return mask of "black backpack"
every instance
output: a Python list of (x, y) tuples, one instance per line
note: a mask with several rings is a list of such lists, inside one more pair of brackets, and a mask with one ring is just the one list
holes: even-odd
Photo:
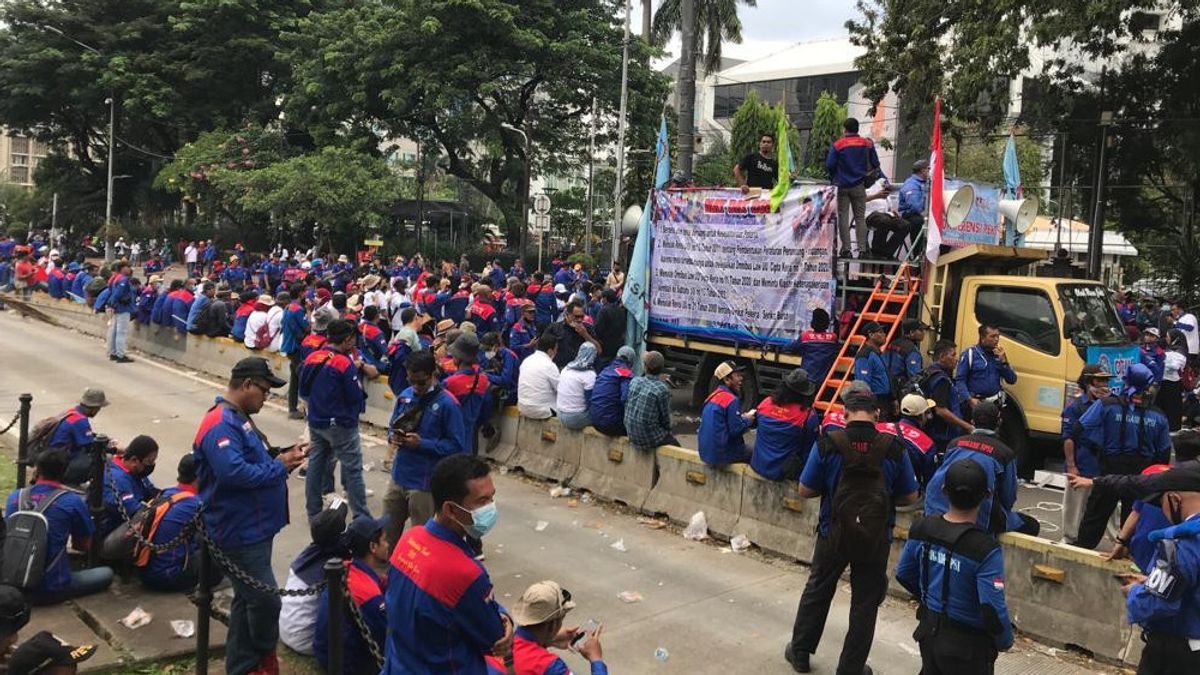
[(66, 552), (66, 546), (53, 560), (47, 561), (49, 525), (44, 513), (61, 495), (68, 493), (67, 489), (58, 489), (49, 493), (35, 506), (30, 498), (32, 488), (25, 488), (18, 493), (18, 510), (6, 519), (7, 529), (0, 555), (0, 583), (14, 586), (23, 589), (32, 589), (40, 584), (48, 567), (56, 563)]
[(829, 538), (835, 552), (842, 558), (853, 562), (871, 560), (886, 552), (888, 527), (892, 506), (882, 465), (894, 445), (894, 437), (880, 432), (867, 442), (852, 442), (844, 430), (828, 432), (827, 437), (833, 451), (842, 457), (841, 475), (833, 493), (830, 511)]
[(39, 454), (49, 448), (49, 444), (55, 433), (65, 420), (68, 414), (64, 414), (48, 417), (38, 421), (31, 430), (27, 443), (27, 462), (35, 463)]

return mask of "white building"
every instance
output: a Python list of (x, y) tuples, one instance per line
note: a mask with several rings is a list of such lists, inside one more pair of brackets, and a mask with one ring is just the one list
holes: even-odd
[[(1025, 234), (1024, 247), (1050, 251), (1052, 260), (1058, 250), (1066, 250), (1070, 261), (1086, 269), (1088, 241), (1090, 224), (1075, 220), (1065, 220), (1060, 224), (1050, 217), (1038, 215), (1033, 225)], [(1124, 282), (1124, 271), (1121, 261), (1127, 257), (1137, 258), (1139, 252), (1121, 233), (1106, 229), (1103, 236), (1101, 271), (1101, 280), (1111, 288), (1120, 288)]]

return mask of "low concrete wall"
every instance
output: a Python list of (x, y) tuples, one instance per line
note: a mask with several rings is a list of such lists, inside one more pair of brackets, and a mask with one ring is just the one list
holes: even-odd
[[(647, 511), (666, 513), (672, 520), (685, 524), (695, 511), (705, 510), (711, 531), (720, 536), (743, 534), (763, 549), (806, 562), (811, 561), (819, 501), (799, 499), (794, 483), (765, 480), (743, 465), (721, 470), (703, 465), (693, 450), (668, 446), (652, 451), (634, 449), (625, 438), (610, 438), (590, 429), (581, 433), (563, 429), (557, 420), (530, 420), (518, 417), (515, 408), (506, 409), (500, 420), (501, 439), (490, 451), (481, 440), (480, 450), (488, 458), (544, 478), (569, 482), (602, 498)], [(1095, 552), (1009, 532), (1000, 537), (1004, 550), (1007, 581), (1006, 596), (1014, 624), (1023, 632), (1055, 645), (1075, 645), (1107, 660), (1135, 664), (1140, 657), (1141, 644), (1136, 631), (1126, 623), (1124, 597), (1112, 575), (1129, 569), (1127, 563), (1105, 561)], [(232, 365), (251, 352), (232, 340), (182, 335), (170, 327), (136, 327), (131, 334), (131, 347), (219, 378), (227, 377)], [(65, 326), (104, 338), (106, 318), (69, 301), (53, 301), (41, 295), (31, 304)], [(368, 383), (367, 421), (384, 427), (390, 417), (393, 396), (382, 378)], [(914, 514), (900, 513), (892, 553), (893, 564), (904, 543)], [(279, 354), (262, 353), (279, 373), (287, 373), (287, 360)], [(902, 592), (893, 581), (893, 591)]]

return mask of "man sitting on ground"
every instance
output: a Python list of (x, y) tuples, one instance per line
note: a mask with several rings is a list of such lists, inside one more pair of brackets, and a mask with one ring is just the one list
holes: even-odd
[[(182, 458), (177, 466), (177, 486), (167, 488), (148, 506), (151, 532), (148, 538), (153, 544), (161, 546), (177, 538), (183, 531), (194, 527), (201, 505), (197, 492), (194, 456), (189, 453)], [(157, 590), (170, 592), (189, 591), (197, 585), (199, 573), (197, 555), (200, 535), (194, 533), (167, 551), (157, 552), (140, 545), (135, 546), (134, 566), (138, 568), (138, 577), (145, 586)], [(219, 566), (212, 570), (219, 576)]]
[[(346, 527), (346, 519), (349, 512), (349, 504), (338, 496), (330, 507), (317, 514), (310, 522), (311, 543), (300, 552), (290, 565), (284, 588), (296, 591), (306, 591), (318, 585), (324, 578), (323, 566), (330, 558), (341, 557), (343, 550), (341, 537)], [(280, 641), (296, 652), (311, 656), (314, 652), (313, 645), (318, 609), (322, 597), (318, 594), (288, 595), (282, 597), (279, 624)]]
[(105, 537), (123, 522), (132, 518), (143, 506), (157, 495), (159, 491), (148, 478), (154, 469), (159, 450), (157, 442), (149, 436), (141, 435), (134, 438), (120, 455), (109, 460), (106, 470), (103, 488), (104, 515), (98, 526), (99, 536)]
[[(385, 597), (389, 550), (389, 541), (385, 533), (386, 518), (376, 519), (369, 516), (358, 516), (349, 525), (340, 540), (350, 558), (344, 562), (347, 569), (346, 585), (350, 594), (346, 601), (355, 603), (356, 611), (370, 632), (370, 638), (381, 650), (385, 644), (387, 629)], [(348, 606), (341, 622), (344, 654), (342, 675), (357, 675), (373, 671), (378, 667)], [(319, 664), (329, 673), (329, 588), (321, 592), (318, 604), (313, 650)]]
[[(572, 673), (563, 660), (547, 648), (568, 649), (577, 639), (582, 641), (576, 649), (590, 664), (590, 675), (607, 675), (600, 640), (602, 625), (585, 637), (579, 626), (564, 627), (565, 615), (576, 606), (569, 593), (554, 581), (542, 581), (527, 588), (511, 610), (516, 627), (513, 644), (513, 667), (516, 673), (535, 673), (539, 675), (565, 675)], [(487, 657), (489, 675), (502, 675), (507, 672), (502, 660), (495, 656)]]

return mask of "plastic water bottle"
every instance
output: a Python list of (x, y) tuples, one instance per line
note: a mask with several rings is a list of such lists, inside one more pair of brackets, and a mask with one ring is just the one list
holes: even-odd
[(665, 662), (669, 659), (669, 654), (668, 650), (662, 647), (658, 647), (654, 653), (655, 659), (659, 662)]

